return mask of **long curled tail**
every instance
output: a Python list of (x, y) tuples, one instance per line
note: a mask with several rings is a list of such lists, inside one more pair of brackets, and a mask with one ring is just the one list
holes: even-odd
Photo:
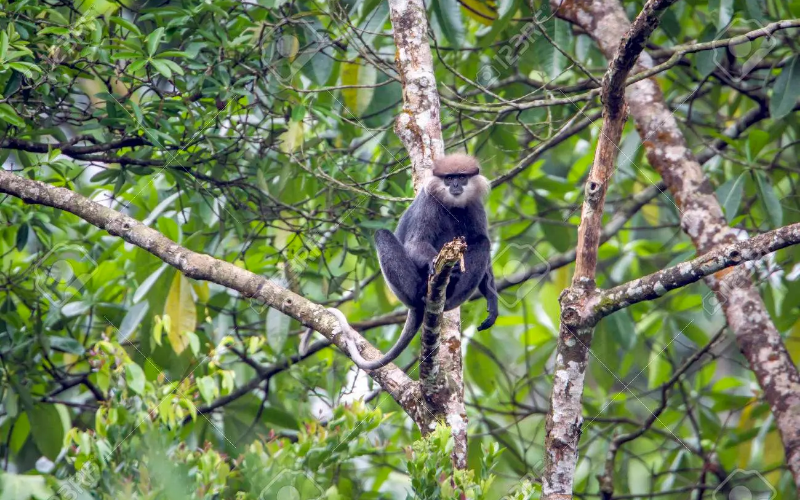
[(337, 318), (342, 332), (345, 337), (345, 341), (350, 357), (359, 368), (366, 370), (373, 370), (381, 368), (387, 365), (396, 359), (408, 346), (415, 336), (422, 323), (424, 315), (424, 309), (409, 309), (405, 324), (402, 332), (396, 343), (392, 346), (386, 354), (380, 358), (375, 360), (367, 360), (363, 358), (355, 342), (354, 337), (350, 334), (353, 330), (350, 326), (344, 314), (339, 310), (335, 308), (326, 309)]

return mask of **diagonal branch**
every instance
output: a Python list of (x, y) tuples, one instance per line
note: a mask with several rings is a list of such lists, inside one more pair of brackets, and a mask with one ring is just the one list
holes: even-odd
[[(770, 253), (800, 243), (800, 223), (795, 223), (754, 237), (744, 241), (718, 247), (694, 259), (607, 290), (600, 291), (599, 300), (594, 309), (595, 317), (598, 319), (636, 303), (657, 298), (670, 291), (689, 285), (717, 272), (746, 262), (759, 260)], [(750, 276), (745, 274), (746, 281), (750, 283)]]
[[(215, 283), (237, 291), (246, 297), (255, 299), (292, 317), (322, 334), (346, 354), (347, 350), (343, 337), (334, 333), (339, 332), (337, 319), (322, 306), (288, 290), (263, 277), (211, 256), (194, 252), (177, 244), (159, 232), (128, 216), (94, 202), (72, 191), (14, 175), (10, 172), (0, 169), (0, 192), (17, 197), (28, 203), (47, 206), (70, 212), (93, 225), (147, 251), (191, 278)], [(398, 402), (415, 421), (423, 424), (429, 420), (426, 409), (421, 408), (419, 385), (392, 363), (370, 373), (371, 377)], [(361, 354), (368, 359), (380, 357), (380, 351), (368, 344)], [(362, 337), (362, 343), (369, 344)]]

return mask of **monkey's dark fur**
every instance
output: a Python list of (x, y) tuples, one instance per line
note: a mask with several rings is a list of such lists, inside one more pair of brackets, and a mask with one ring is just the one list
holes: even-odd
[[(478, 161), (469, 155), (453, 154), (435, 161), (431, 177), (401, 218), (394, 234), (387, 230), (378, 230), (375, 237), (379, 261), (385, 280), (395, 294), (409, 309), (404, 329), (395, 345), (381, 359), (370, 361), (363, 358), (353, 340), (348, 340), (348, 350), (356, 365), (363, 369), (373, 370), (387, 365), (403, 352), (414, 337), (423, 320), (428, 276), (433, 273), (433, 262), (444, 244), (459, 236), (466, 238), (465, 271), (461, 273), (459, 265), (454, 267), (446, 293), (445, 311), (456, 308), (469, 298), (477, 288), (486, 297), (488, 316), (477, 329), (484, 330), (492, 326), (498, 315), (498, 300), (490, 259), (490, 243), (483, 200), (489, 189), (489, 182), (480, 173)], [(335, 310), (344, 333), (350, 329), (343, 314)]]

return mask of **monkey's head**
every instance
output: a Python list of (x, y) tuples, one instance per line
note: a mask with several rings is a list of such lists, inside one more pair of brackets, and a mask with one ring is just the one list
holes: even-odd
[(429, 179), (425, 187), (427, 192), (449, 207), (464, 207), (473, 202), (481, 202), (488, 193), (490, 187), (487, 179), (480, 174), (480, 166), (476, 158), (469, 155), (457, 153), (445, 156), (434, 161), (433, 174)]

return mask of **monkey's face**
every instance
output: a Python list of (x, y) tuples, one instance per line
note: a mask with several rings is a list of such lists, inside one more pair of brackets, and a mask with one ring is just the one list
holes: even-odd
[(457, 198), (464, 193), (464, 188), (468, 185), (470, 180), (469, 176), (463, 175), (449, 175), (443, 178), (443, 182), (448, 189), (451, 195)]
[(489, 187), (487, 179), (481, 175), (450, 174), (441, 176), (432, 176), (428, 182), (427, 189), (428, 193), (441, 201), (444, 205), (452, 207), (464, 207), (473, 202), (480, 201), (487, 192)]

